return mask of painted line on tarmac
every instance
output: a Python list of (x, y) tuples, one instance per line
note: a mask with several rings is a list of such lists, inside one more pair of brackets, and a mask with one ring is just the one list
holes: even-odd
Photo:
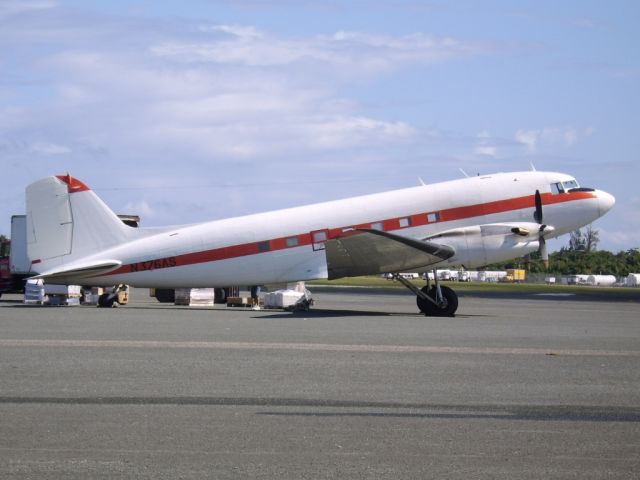
[(640, 357), (640, 351), (632, 350), (555, 349), (543, 348), (476, 347), (430, 346), (395, 345), (332, 344), (302, 343), (233, 342), (164, 341), (101, 340), (11, 339), (0, 339), (0, 347), (37, 347), (60, 348), (148, 348), (230, 350), (284, 350), (307, 351), (348, 352), (379, 353), (434, 353), (480, 355), (486, 354), (493, 355), (538, 355), (561, 356), (602, 356), (625, 357)]

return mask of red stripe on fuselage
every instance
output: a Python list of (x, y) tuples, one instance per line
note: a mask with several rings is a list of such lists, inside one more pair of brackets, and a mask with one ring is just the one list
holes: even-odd
[[(217, 261), (299, 247), (313, 244), (310, 232), (262, 241), (224, 247), (203, 251), (123, 265), (107, 275), (131, 273)], [(385, 231), (401, 229), (400, 220), (406, 218), (410, 218), (410, 225), (403, 228), (408, 228), (438, 223), (453, 221), (529, 208), (535, 208), (535, 196), (529, 196), (521, 197), (441, 210), (429, 211), (439, 213), (439, 220), (435, 222), (428, 222), (427, 212), (344, 227), (328, 229), (328, 239), (336, 238), (345, 234), (345, 228), (371, 228), (372, 224), (382, 223)], [(541, 197), (544, 205), (563, 203), (572, 201), (595, 198), (595, 194), (591, 192), (572, 192), (563, 194), (542, 193)], [(287, 245), (287, 239), (295, 237), (299, 240), (296, 245)], [(266, 242), (270, 245), (268, 250), (260, 249)]]

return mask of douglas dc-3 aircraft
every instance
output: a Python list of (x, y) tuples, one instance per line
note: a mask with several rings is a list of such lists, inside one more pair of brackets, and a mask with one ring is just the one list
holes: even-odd
[(98, 286), (120, 284), (156, 288), (246, 286), (387, 273), (391, 273), (415, 293), (419, 310), (428, 315), (454, 315), (458, 305), (457, 295), (449, 287), (428, 284), (421, 290), (399, 276), (397, 272), (415, 271), (424, 272), (443, 267), (477, 267), (518, 257), (539, 250), (543, 259), (548, 260), (546, 241), (591, 223), (611, 209), (615, 202), (614, 197), (604, 191), (580, 187), (573, 177), (559, 173), (531, 171), (480, 176), (299, 207), (191, 225), (160, 228), (133, 228), (124, 224), (88, 186), (70, 175), (44, 178), (26, 188), (28, 253), (34, 274), (48, 282)]

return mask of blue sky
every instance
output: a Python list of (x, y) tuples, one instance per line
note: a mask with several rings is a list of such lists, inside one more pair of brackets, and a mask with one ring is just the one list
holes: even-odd
[[(141, 214), (145, 226), (201, 221), (416, 185), (419, 176), (428, 182), (460, 178), (460, 167), (470, 174), (529, 169), (561, 171), (575, 175), (582, 185), (603, 188), (617, 197), (616, 208), (596, 223), (603, 247), (614, 251), (640, 247), (640, 206), (638, 154), (640, 150), (640, 37), (637, 27), (640, 3), (616, 1), (454, 2), (353, 0), (349, 1), (240, 0), (236, 1), (158, 1), (0, 0), (0, 156), (3, 184), (0, 194), (0, 233), (8, 234), (10, 215), (24, 213), (24, 186), (44, 176), (69, 172), (91, 186), (117, 213)], [(562, 238), (551, 245), (557, 249), (569, 241)]]

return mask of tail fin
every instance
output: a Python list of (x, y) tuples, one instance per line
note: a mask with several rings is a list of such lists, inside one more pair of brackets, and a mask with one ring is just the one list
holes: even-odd
[(61, 266), (127, 241), (135, 234), (135, 229), (124, 224), (117, 216), (89, 187), (79, 180), (67, 175), (66, 176), (48, 177), (29, 185), (26, 190), (27, 222), (27, 251), (34, 270), (40, 272)]

